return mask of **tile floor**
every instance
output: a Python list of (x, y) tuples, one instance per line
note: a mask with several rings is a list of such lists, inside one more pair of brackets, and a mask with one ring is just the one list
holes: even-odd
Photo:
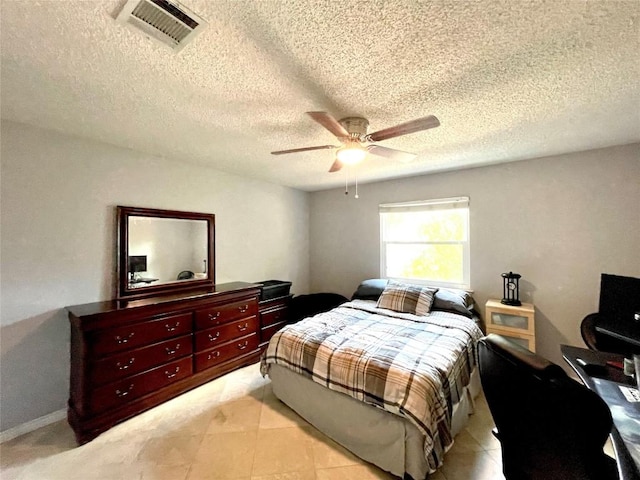
[[(83, 446), (76, 446), (73, 434), (66, 421), (58, 422), (0, 445), (0, 479), (7, 480), (266, 480), (391, 480), (395, 477), (359, 459), (319, 432), (274, 396), (268, 379), (262, 379), (257, 364), (236, 371), (153, 409), (115, 427)], [(482, 395), (477, 401), (477, 410), (446, 456), (444, 466), (429, 480), (502, 480), (499, 444), (491, 435), (492, 420)]]

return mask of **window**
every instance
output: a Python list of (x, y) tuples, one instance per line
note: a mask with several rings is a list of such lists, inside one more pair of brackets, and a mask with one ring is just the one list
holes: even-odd
[(469, 233), (469, 199), (465, 197), (380, 205), (381, 251), (381, 277), (392, 278), (430, 284), (443, 287), (470, 288)]

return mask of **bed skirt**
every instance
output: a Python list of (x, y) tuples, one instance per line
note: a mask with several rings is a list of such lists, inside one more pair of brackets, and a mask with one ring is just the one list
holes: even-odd
[[(341, 393), (332, 391), (280, 365), (273, 364), (268, 368), (274, 394), (307, 421), (323, 433), (361, 458), (399, 477), (423, 480), (428, 476), (429, 467), (424, 455), (424, 436), (412, 423), (401, 417), (361, 402)], [(465, 427), (474, 408), (474, 398), (479, 394), (481, 386), (477, 367), (475, 368), (460, 402), (453, 406), (452, 431), (454, 436)]]

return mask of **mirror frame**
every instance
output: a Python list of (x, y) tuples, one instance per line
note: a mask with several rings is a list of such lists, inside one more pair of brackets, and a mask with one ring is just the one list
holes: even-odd
[[(118, 283), (116, 295), (118, 299), (129, 299), (176, 293), (194, 289), (213, 288), (215, 284), (215, 215), (202, 213), (121, 206), (117, 206), (117, 257), (116, 274)], [(169, 282), (156, 285), (151, 285), (134, 288), (129, 288), (128, 276), (129, 236), (129, 221), (130, 217), (149, 217), (188, 220), (203, 220), (207, 222), (207, 278), (184, 281)]]

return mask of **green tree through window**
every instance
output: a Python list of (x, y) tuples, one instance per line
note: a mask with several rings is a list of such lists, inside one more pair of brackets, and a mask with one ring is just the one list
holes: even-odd
[(469, 215), (468, 199), (452, 199), (384, 205), (380, 205), (381, 233), (381, 251), (382, 275), (386, 277), (422, 281), (446, 286), (469, 287), (468, 256), (469, 247), (468, 234)]

